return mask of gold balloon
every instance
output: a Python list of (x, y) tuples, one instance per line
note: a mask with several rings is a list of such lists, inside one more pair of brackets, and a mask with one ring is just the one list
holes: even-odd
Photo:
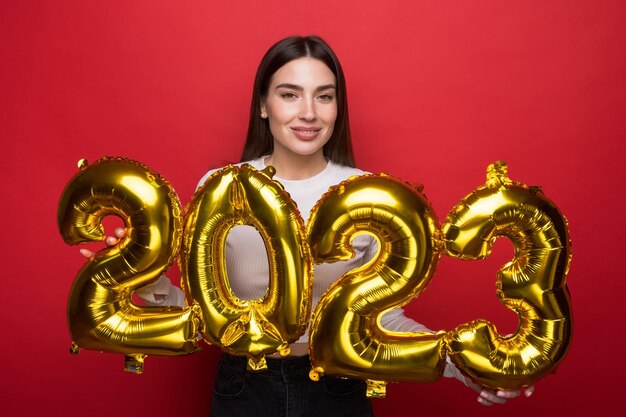
[[(278, 351), (285, 356), (289, 353), (289, 345), (304, 333), (310, 313), (311, 299), (312, 264), (305, 238), (303, 221), (295, 205), (281, 184), (271, 179), (275, 171), (270, 167), (260, 172), (246, 164), (240, 167), (228, 166), (213, 174), (195, 195), (187, 210), (181, 264), (184, 286), (193, 300), (202, 310), (203, 322), (202, 333), (206, 341), (232, 354), (248, 356), (248, 369), (259, 370), (266, 368), (264, 355)], [(257, 229), (265, 242), (269, 258), (270, 280), (266, 295), (260, 299), (246, 301), (235, 297), (228, 281), (224, 251), (227, 234), (232, 227), (243, 224), (252, 225)]]
[(143, 371), (143, 358), (144, 354), (173, 355), (187, 354), (196, 350), (199, 319), (191, 308), (165, 307), (141, 307), (132, 303), (131, 296), (133, 291), (159, 277), (171, 264), (177, 255), (180, 245), (182, 224), (179, 201), (173, 189), (165, 180), (138, 162), (120, 158), (103, 158), (90, 165), (82, 159), (79, 165), (80, 170), (68, 184), (62, 194), (58, 209), (58, 226), (64, 241), (71, 245), (92, 241), (101, 241), (105, 239), (102, 219), (108, 215), (120, 216), (126, 227), (126, 234), (117, 245), (100, 250), (78, 273), (71, 288), (68, 304), (68, 324), (73, 341), (72, 352), (78, 353), (77, 347), (127, 354), (127, 370), (138, 373)]
[(544, 196), (538, 188), (511, 181), (507, 176), (507, 167), (502, 161), (488, 166), (486, 184), (465, 197), (450, 213), (442, 229), (446, 253), (451, 256), (472, 260), (486, 258), (490, 253), (495, 239), (501, 236), (508, 237), (514, 244), (515, 258), (498, 271), (497, 294), (506, 307), (515, 311), (519, 317), (519, 326), (515, 334), (509, 337), (499, 335), (494, 325), (486, 320), (477, 320), (459, 326), (447, 334), (446, 339), (451, 359), (462, 372), (480, 384), (497, 389), (515, 389), (529, 385), (553, 371), (566, 354), (571, 341), (571, 304), (565, 280), (571, 260), (571, 249), (566, 220), (553, 203)]
[(439, 256), (432, 242), (438, 229), (436, 219), (428, 202), (417, 189), (402, 181), (383, 175), (368, 175), (359, 177), (353, 177), (330, 189), (312, 210), (307, 230), (310, 248), (316, 263), (331, 262), (350, 259), (354, 255), (350, 243), (355, 235), (364, 232), (374, 235), (380, 245), (378, 255), (364, 266), (348, 272), (331, 286), (322, 297), (313, 314), (309, 349), (314, 372), (368, 380), (368, 396), (384, 397), (385, 393), (385, 381), (431, 382), (441, 377), (445, 364), (444, 331), (435, 334), (424, 333), (395, 332), (380, 328), (379, 317), (386, 311), (406, 304), (426, 288), (434, 272)]

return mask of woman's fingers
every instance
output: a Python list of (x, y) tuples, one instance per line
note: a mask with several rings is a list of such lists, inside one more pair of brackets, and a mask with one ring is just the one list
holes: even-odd
[(485, 405), (500, 404), (504, 404), (507, 402), (507, 398), (498, 397), (497, 393), (489, 390), (483, 389), (480, 393), (478, 400), (481, 404)]
[(494, 404), (504, 404), (510, 399), (515, 398), (520, 396), (523, 392), (525, 397), (530, 397), (534, 391), (534, 386), (530, 386), (520, 390), (503, 390), (493, 391), (485, 389), (482, 389), (478, 398), (478, 402), (486, 406), (490, 406)]
[(112, 246), (118, 243), (120, 238), (121, 240), (125, 235), (125, 229), (121, 227), (117, 227), (119, 228), (115, 228), (114, 233), (115, 236), (110, 236), (106, 238), (106, 243), (108, 246)]
[(520, 396), (521, 392), (520, 390), (499, 390), (495, 393), (498, 397), (508, 399), (515, 398), (519, 396)]
[[(115, 236), (110, 236), (105, 239), (106, 246), (113, 246), (119, 243), (119, 239), (123, 238), (125, 235), (125, 229), (121, 227), (117, 227), (114, 231)], [(90, 259), (94, 257), (95, 252), (85, 248), (79, 250), (82, 255)]]
[(524, 388), (524, 393), (525, 397), (530, 397), (534, 392), (534, 385), (531, 385), (531, 386)]
[(480, 395), (477, 399), (477, 401), (481, 404), (485, 406), (491, 406), (494, 404), (481, 397)]

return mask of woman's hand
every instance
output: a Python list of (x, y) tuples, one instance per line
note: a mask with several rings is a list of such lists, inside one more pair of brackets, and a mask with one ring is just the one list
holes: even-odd
[(466, 385), (479, 393), (477, 400), (480, 404), (487, 406), (491, 406), (495, 404), (505, 404), (510, 399), (518, 397), (522, 394), (526, 397), (530, 397), (534, 391), (534, 384), (521, 390), (493, 390), (485, 388), (469, 380), (466, 380)]
[[(113, 246), (117, 244), (121, 238), (125, 237), (125, 229), (118, 226), (114, 231), (115, 236), (110, 236), (105, 239), (107, 246)], [(93, 259), (95, 253), (89, 249), (83, 248), (79, 250), (82, 255), (89, 259)]]
[[(144, 286), (135, 291), (138, 297), (148, 305), (155, 306), (170, 305), (181, 306), (185, 305), (184, 295), (180, 289), (172, 285), (169, 279), (165, 276), (161, 276), (154, 282)], [(110, 236), (105, 239), (107, 246), (115, 246), (125, 235), (125, 228), (119, 227), (114, 230), (114, 236)], [(88, 259), (93, 259), (95, 253), (89, 249), (83, 248), (79, 252)]]

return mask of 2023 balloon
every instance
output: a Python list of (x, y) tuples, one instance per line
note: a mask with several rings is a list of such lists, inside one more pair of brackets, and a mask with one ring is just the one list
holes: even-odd
[[(468, 377), (491, 388), (513, 389), (529, 385), (555, 369), (571, 344), (571, 305), (565, 280), (572, 256), (566, 221), (556, 206), (537, 189), (508, 179), (504, 162), (489, 166), (486, 184), (468, 195), (452, 210), (441, 230), (429, 203), (416, 187), (383, 174), (354, 177), (330, 189), (313, 208), (306, 233), (298, 209), (279, 183), (272, 179), (273, 167), (259, 172), (249, 166), (227, 167), (215, 173), (195, 195), (187, 210), (184, 232), (177, 197), (166, 181), (139, 163), (121, 158), (104, 158), (89, 166), (84, 165), (66, 188), (59, 203), (58, 220), (63, 239), (70, 244), (104, 239), (101, 221), (108, 213), (122, 217), (128, 231), (119, 244), (97, 253), (78, 274), (72, 286), (68, 306), (68, 322), (73, 340), (81, 347), (125, 353), (129, 369), (142, 370), (143, 354), (181, 355), (197, 350), (196, 334), (201, 331), (206, 341), (234, 354), (249, 356), (248, 369), (261, 371), (265, 368), (264, 355), (277, 351), (288, 355), (288, 345), (304, 332), (309, 320), (313, 257), (319, 263), (351, 258), (350, 240), (358, 233), (371, 233), (378, 241), (380, 251), (372, 261), (346, 274), (329, 288), (312, 314), (310, 349), (314, 379), (319, 373), (368, 379), (370, 396), (384, 396), (386, 381), (428, 382), (441, 377), (447, 355)], [(513, 240), (516, 257), (498, 272), (498, 293), (504, 305), (517, 312), (521, 322), (515, 335), (502, 337), (488, 320), (475, 320), (446, 333), (405, 333), (383, 330), (377, 322), (385, 311), (412, 301), (429, 283), (441, 254), (472, 260), (488, 257), (495, 239), (503, 235)], [(229, 230), (240, 223), (256, 226), (268, 249), (271, 276), (267, 295), (259, 300), (240, 301), (231, 291), (224, 263), (224, 243)], [(161, 275), (175, 258), (182, 241), (182, 281), (192, 308), (148, 308), (135, 306), (130, 299), (132, 291)]]

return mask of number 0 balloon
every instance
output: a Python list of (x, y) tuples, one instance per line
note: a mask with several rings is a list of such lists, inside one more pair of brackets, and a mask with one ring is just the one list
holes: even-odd
[[(259, 172), (247, 164), (240, 167), (229, 166), (213, 174), (196, 194), (188, 209), (182, 260), (183, 282), (194, 302), (202, 308), (203, 324), (202, 333), (206, 340), (232, 354), (249, 356), (248, 367), (252, 370), (266, 369), (264, 355), (278, 351), (285, 355), (289, 353), (289, 345), (305, 332), (310, 311), (310, 294), (312, 266), (304, 232), (304, 223), (295, 205), (281, 184), (271, 179), (273, 167)], [(257, 300), (239, 300), (232, 291), (227, 276), (224, 251), (227, 234), (232, 227), (240, 224), (250, 224), (258, 230), (266, 244), (269, 258), (270, 282), (266, 296)]]

